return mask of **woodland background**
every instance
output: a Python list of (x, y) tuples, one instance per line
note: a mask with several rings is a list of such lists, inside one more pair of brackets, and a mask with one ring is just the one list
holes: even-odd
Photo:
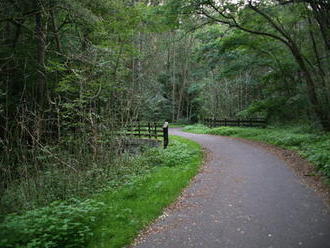
[[(271, 124), (277, 125), (290, 123), (294, 125), (307, 125), (319, 130), (330, 130), (330, 3), (326, 0), (213, 1), (209, 0), (69, 0), (1, 0), (0, 5), (0, 173), (1, 214), (26, 210), (46, 205), (55, 200), (88, 195), (102, 188), (112, 178), (118, 174), (125, 175), (132, 167), (124, 166), (130, 157), (122, 158), (119, 154), (120, 141), (112, 133), (114, 128), (137, 119), (155, 121), (165, 120), (180, 123), (196, 122), (206, 117), (225, 118), (240, 118), (263, 117)], [(116, 165), (109, 171), (109, 164)]]

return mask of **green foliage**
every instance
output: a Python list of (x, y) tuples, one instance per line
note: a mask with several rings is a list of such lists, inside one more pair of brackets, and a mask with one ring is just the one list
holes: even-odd
[(287, 111), (283, 106), (285, 105), (287, 99), (284, 97), (271, 97), (273, 98), (268, 98), (264, 100), (258, 101), (253, 102), (248, 108), (243, 111), (239, 112), (241, 116), (250, 116), (254, 114), (258, 114), (260, 116), (264, 116), (267, 120), (274, 116), (279, 117), (277, 116), (281, 116), (281, 113)]
[[(199, 65), (199, 70), (204, 72), (197, 81), (207, 82), (203, 92), (202, 108), (199, 115), (208, 117), (213, 116), (218, 117), (257, 116), (263, 115), (271, 121), (279, 121), (283, 122), (302, 119), (307, 120), (311, 115), (312, 104), (313, 100), (308, 92), (315, 90), (315, 96), (319, 101), (319, 111), (314, 111), (318, 119), (327, 118), (329, 106), (329, 86), (328, 82), (329, 66), (329, 61), (323, 63), (321, 54), (329, 50), (321, 42), (323, 31), (317, 25), (317, 13), (329, 14), (329, 6), (324, 5), (320, 10), (312, 9), (303, 4), (296, 2), (289, 3), (284, 6), (272, 1), (252, 2), (248, 4), (241, 1), (234, 3), (230, 1), (206, 1), (192, 0), (190, 1), (181, 1), (182, 12), (187, 9), (196, 13), (195, 22), (199, 24), (208, 22), (212, 23), (197, 30), (195, 34), (198, 41), (194, 50), (194, 58)], [(306, 75), (310, 74), (311, 78), (305, 77), (300, 71), (305, 71)], [(306, 65), (300, 63), (305, 57)], [(321, 123), (326, 130), (327, 124)], [(316, 113), (323, 112), (322, 116)], [(309, 88), (305, 86), (309, 84)]]
[[(45, 207), (27, 211), (19, 215), (13, 214), (5, 216), (0, 226), (1, 231), (0, 238), (0, 246), (5, 248), (18, 247), (84, 247), (89, 241), (91, 247), (120, 247), (130, 243), (138, 232), (160, 214), (163, 208), (176, 198), (182, 189), (196, 173), (201, 162), (202, 156), (200, 146), (196, 143), (181, 138), (171, 137), (168, 149), (157, 148), (148, 150), (143, 154), (134, 158), (126, 157), (130, 162), (121, 160), (122, 164), (117, 163), (116, 168), (110, 171), (115, 175), (107, 184), (100, 193), (95, 195), (94, 199), (80, 200), (69, 200), (65, 202), (56, 201)], [(98, 171), (93, 175), (89, 176), (94, 180), (99, 180), (96, 176), (104, 171)]]
[[(164, 150), (163, 155), (163, 161), (162, 165), (165, 166), (171, 167), (175, 166), (179, 164), (185, 164), (189, 161), (190, 161), (192, 157), (196, 154), (197, 150), (190, 147), (186, 144), (182, 143), (174, 143), (173, 146), (168, 149)], [(173, 141), (176, 142), (178, 141)]]
[[(112, 140), (103, 139), (106, 151), (102, 156), (95, 157), (78, 137), (67, 137), (67, 151), (65, 145), (50, 148), (46, 148), (53, 153), (49, 154), (41, 151), (36, 155), (37, 159), (36, 163), (44, 164), (43, 172), (36, 176), (27, 177), (22, 180), (17, 180), (8, 185), (2, 196), (0, 212), (2, 214), (10, 212), (19, 212), (42, 206), (47, 206), (50, 202), (58, 200), (65, 200), (74, 197), (85, 197), (103, 190), (109, 186), (109, 181), (113, 187), (117, 187), (125, 183), (130, 176), (136, 176), (147, 172), (147, 171), (156, 164), (149, 160), (156, 159), (155, 157), (143, 155), (117, 154), (110, 151), (115, 149), (115, 146), (107, 146)], [(76, 154), (81, 152), (71, 148), (84, 148), (85, 151), (77, 158)], [(26, 165), (32, 171), (34, 166)]]
[(193, 125), (189, 125), (184, 127), (184, 131), (196, 133), (201, 134), (205, 134), (211, 129), (206, 126), (201, 124), (197, 124)]
[(324, 136), (321, 141), (316, 142), (311, 146), (307, 147), (303, 150), (302, 154), (310, 160), (313, 164), (317, 165), (319, 169), (323, 172), (330, 178), (330, 137), (328, 134), (325, 138)]
[(227, 127), (225, 128), (214, 128), (210, 129), (207, 133), (214, 134), (220, 134), (226, 136), (236, 135), (237, 134), (237, 130), (235, 128)]
[[(329, 53), (329, 29), (324, 16), (328, 16), (328, 6), (308, 7), (296, 0), (283, 6), (274, 1), (260, 1), (256, 6), (264, 15), (257, 13), (241, 1), (168, 0), (163, 1), (99, 0), (49, 0), (31, 1), (13, 0), (1, 2), (0, 15), (0, 172), (0, 213), (21, 212), (44, 206), (56, 200), (67, 200), (73, 197), (85, 198), (109, 188), (113, 190), (147, 174), (156, 167), (160, 170), (178, 169), (175, 164), (187, 162), (194, 152), (175, 143), (166, 151), (153, 149), (140, 156), (120, 155), (121, 147), (111, 134), (118, 122), (128, 122), (133, 119), (168, 120), (179, 123), (192, 123), (204, 117), (262, 116), (272, 121), (308, 120), (313, 119), (313, 108), (320, 107), (314, 114), (324, 112), (327, 117), (329, 108), (329, 56), (322, 56)], [(299, 150), (327, 174), (329, 169), (328, 143), (315, 134), (301, 131), (293, 131), (287, 135), (275, 130), (261, 135), (258, 130), (250, 129), (242, 132), (235, 128), (209, 129), (202, 126), (192, 126), (185, 129), (201, 133), (243, 136), (255, 138), (288, 148)], [(248, 29), (264, 32), (271, 35), (254, 35), (234, 28), (240, 25)], [(139, 195), (127, 185), (126, 198), (134, 199)], [(123, 205), (124, 212), (119, 215), (128, 221), (131, 211)], [(310, 88), (315, 88), (316, 104), (310, 98)], [(296, 62), (299, 55), (307, 70)], [(311, 74), (311, 83), (306, 88), (307, 76)], [(216, 18), (201, 15), (203, 11)], [(272, 34), (281, 39), (271, 39)], [(274, 29), (275, 25), (284, 32)], [(267, 20), (273, 20), (274, 26)]]
[(156, 162), (158, 166), (149, 174), (142, 175), (131, 180), (124, 186), (117, 191), (107, 193), (100, 195), (100, 199), (108, 206), (108, 211), (96, 230), (96, 235), (89, 247), (104, 247), (118, 248), (130, 244), (138, 233), (155, 218), (160, 215), (163, 209), (179, 195), (183, 187), (187, 186), (190, 180), (197, 172), (202, 159), (201, 147), (197, 143), (181, 138), (171, 136), (169, 148), (165, 150), (154, 150), (147, 154), (151, 161)]
[(252, 128), (224, 127), (208, 128), (201, 125), (195, 125), (193, 126), (187, 126), (184, 130), (188, 132), (209, 134), (229, 136), (245, 138), (269, 143), (288, 149), (297, 151), (301, 154), (308, 160), (318, 167), (320, 172), (330, 179), (330, 135), (322, 132), (313, 131), (310, 127), (306, 126), (296, 127), (289, 126), (285, 127), (267, 128), (266, 129)]
[(55, 202), (46, 207), (29, 211), (28, 211), (22, 215), (8, 215), (0, 225), (1, 232), (0, 237), (0, 247), (28, 247), (30, 248), (35, 247), (81, 247), (89, 240), (93, 237), (93, 229), (96, 225), (96, 221), (101, 217), (105, 207), (104, 203), (93, 200), (86, 200), (82, 201), (78, 200), (72, 200), (72, 202)]
[(171, 104), (170, 106), (170, 101), (162, 96), (158, 95), (147, 99), (146, 104), (145, 110), (143, 113), (143, 115), (146, 119), (155, 121), (164, 120), (168, 120), (172, 117), (170, 117), (171, 109), (170, 111)]

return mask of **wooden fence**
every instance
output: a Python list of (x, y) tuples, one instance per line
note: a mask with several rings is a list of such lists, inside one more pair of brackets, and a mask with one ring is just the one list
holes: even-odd
[(259, 118), (241, 119), (225, 119), (206, 118), (203, 120), (203, 124), (209, 127), (228, 126), (233, 126), (252, 127), (260, 127), (265, 128), (266, 126), (266, 120), (264, 119)]
[(148, 122), (134, 121), (121, 127), (117, 134), (125, 136), (134, 136), (139, 138), (158, 139), (160, 138), (163, 139), (164, 148), (166, 149), (168, 145), (169, 141), (168, 130), (168, 122), (163, 123), (157, 122)]

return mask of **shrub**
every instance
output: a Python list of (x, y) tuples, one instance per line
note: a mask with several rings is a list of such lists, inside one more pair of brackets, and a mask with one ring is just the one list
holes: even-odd
[(234, 128), (230, 127), (217, 127), (219, 128), (214, 128), (209, 130), (208, 133), (211, 134), (222, 135), (227, 136), (236, 135), (238, 132), (238, 130)]
[(69, 203), (55, 202), (46, 207), (28, 211), (21, 215), (12, 214), (5, 217), (4, 221), (0, 225), (1, 232), (0, 237), (0, 247), (6, 248), (13, 247), (82, 247), (93, 235), (92, 231), (105, 206), (103, 203), (93, 200), (88, 200), (82, 201), (76, 200), (72, 200)]
[(186, 126), (183, 130), (189, 132), (198, 133), (202, 134), (207, 133), (210, 128), (209, 128), (204, 125), (200, 124), (195, 124), (197, 125), (190, 125)]
[(190, 160), (191, 157), (196, 151), (192, 149), (188, 149), (187, 145), (176, 141), (174, 141), (172, 145), (168, 149), (164, 150), (163, 151), (163, 161), (162, 165), (171, 167), (176, 165), (179, 164), (183, 164)]

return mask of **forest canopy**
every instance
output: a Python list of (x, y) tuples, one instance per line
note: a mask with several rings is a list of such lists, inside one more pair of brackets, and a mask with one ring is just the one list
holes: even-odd
[[(119, 126), (134, 120), (185, 122), (196, 122), (206, 118), (264, 118), (270, 123), (307, 123), (318, 129), (330, 130), (330, 3), (326, 0), (275, 0), (259, 1), (199, 0), (43, 0), (32, 1), (18, 0), (0, 1), (0, 111), (1, 195), (10, 190), (13, 183), (21, 180), (27, 183), (42, 171), (50, 171), (60, 167), (64, 178), (71, 171), (87, 171), (93, 163), (98, 163), (117, 156), (104, 151), (115, 150), (118, 145), (111, 132)], [(49, 200), (60, 198), (55, 196)]]

